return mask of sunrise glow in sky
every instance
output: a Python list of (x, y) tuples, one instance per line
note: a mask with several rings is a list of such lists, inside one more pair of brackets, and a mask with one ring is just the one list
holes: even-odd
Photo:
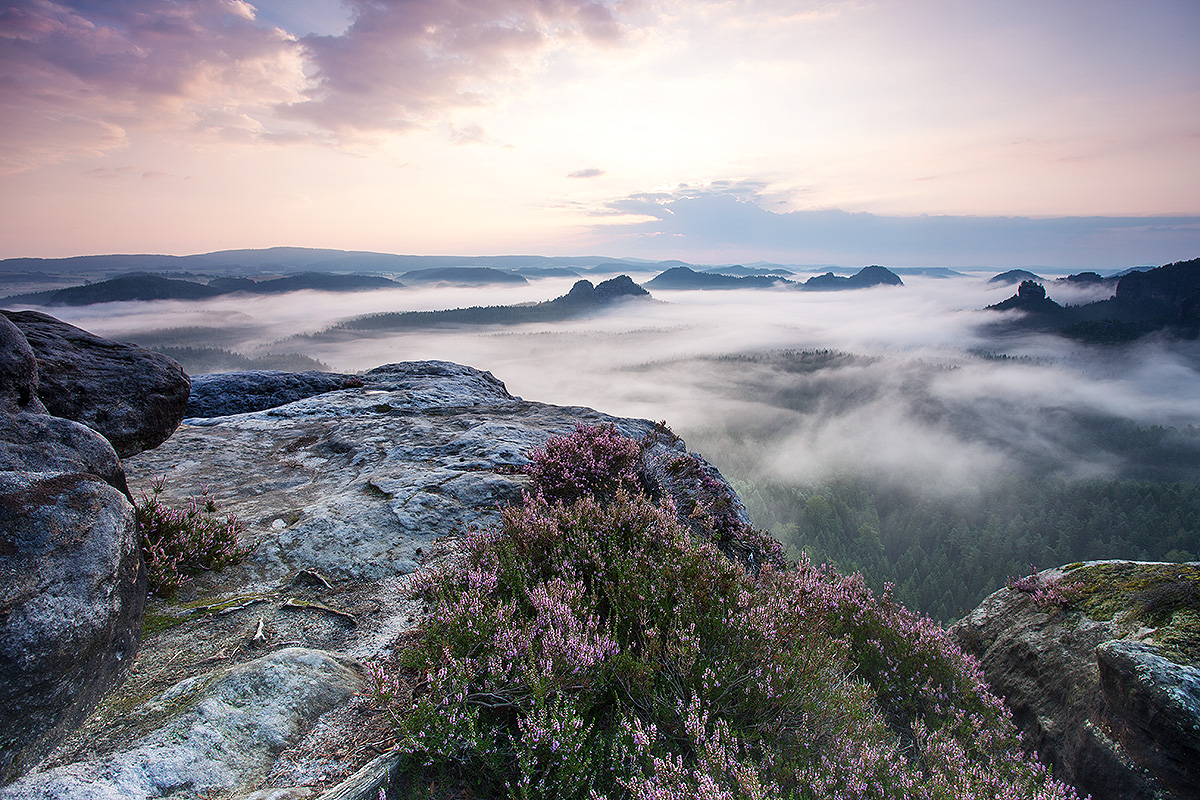
[(1192, 0), (272, 0), (18, 0), (0, 5), (0, 258), (118, 252), (194, 253), (218, 249), (288, 245), (409, 253), (590, 253), (717, 262), (943, 264), (1110, 266), (1163, 263), (1200, 254), (1200, 2)]

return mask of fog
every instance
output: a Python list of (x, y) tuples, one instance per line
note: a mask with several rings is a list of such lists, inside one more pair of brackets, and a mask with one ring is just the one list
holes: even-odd
[[(591, 407), (616, 415), (663, 420), (736, 480), (818, 481), (835, 474), (861, 473), (909, 484), (925, 492), (964, 496), (1008, 475), (1029, 474), (1077, 477), (1192, 477), (1200, 450), (1194, 425), (1200, 418), (1200, 351), (1195, 343), (1152, 341), (1119, 349), (1077, 345), (1053, 337), (1001, 335), (993, 325), (1004, 315), (979, 309), (1010, 296), (1016, 287), (988, 285), (989, 272), (948, 279), (904, 275), (905, 286), (825, 293), (789, 290), (657, 291), (651, 301), (630, 301), (597, 316), (570, 322), (504, 327), (465, 327), (369, 336), (346, 341), (310, 335), (358, 314), (542, 301), (566, 293), (574, 279), (541, 279), (516, 287), (402, 289), (348, 294), (305, 292), (279, 297), (226, 296), (203, 302), (117, 303), (45, 310), (97, 334), (157, 346), (221, 347), (249, 356), (293, 351), (318, 359), (336, 371), (363, 371), (395, 360), (446, 359), (490, 371), (526, 400)], [(1107, 291), (1049, 284), (1049, 293), (1059, 301), (1082, 302), (1107, 295)]]

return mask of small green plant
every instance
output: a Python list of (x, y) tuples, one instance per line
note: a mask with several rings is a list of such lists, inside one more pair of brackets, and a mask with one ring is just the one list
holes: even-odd
[(184, 508), (169, 508), (162, 503), (161, 495), (165, 486), (165, 477), (159, 477), (152, 482), (150, 495), (143, 492), (139, 501), (135, 503), (135, 517), (151, 592), (168, 598), (190, 582), (190, 576), (203, 570), (219, 570), (242, 559), (250, 550), (238, 543), (245, 526), (232, 515), (221, 517), (216, 504), (205, 488), (200, 497), (192, 496)]

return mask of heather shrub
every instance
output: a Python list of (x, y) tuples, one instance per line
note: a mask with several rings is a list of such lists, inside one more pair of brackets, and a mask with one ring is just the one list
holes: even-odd
[(857, 576), (846, 577), (804, 561), (785, 569), (768, 562), (753, 572), (722, 554), (712, 537), (695, 535), (668, 503), (656, 503), (616, 479), (603, 494), (552, 500), (540, 493), (502, 511), (499, 526), (463, 535), (453, 564), (427, 576), (419, 589), (435, 610), (388, 668), (373, 671), (374, 697), (395, 715), (406, 778), (392, 796), (551, 798), (880, 798), (1069, 797), (1068, 791), (1022, 754), (1015, 729), (999, 700), (987, 691), (978, 669), (937, 626), (884, 596), (876, 598)]
[(641, 454), (639, 442), (620, 435), (611, 423), (593, 426), (579, 423), (571, 435), (552, 437), (542, 446), (531, 451), (525, 470), (533, 479), (536, 490), (549, 500), (571, 501), (585, 496), (610, 497), (621, 487), (632, 492), (638, 489), (637, 468)]
[(184, 508), (169, 508), (162, 503), (160, 496), (164, 488), (164, 478), (153, 481), (151, 495), (142, 494), (140, 501), (135, 503), (135, 518), (151, 592), (164, 596), (170, 596), (189, 583), (191, 575), (204, 570), (217, 570), (241, 560), (248, 551), (237, 543), (245, 526), (233, 516), (220, 517), (215, 501), (204, 491), (199, 498), (192, 496)]

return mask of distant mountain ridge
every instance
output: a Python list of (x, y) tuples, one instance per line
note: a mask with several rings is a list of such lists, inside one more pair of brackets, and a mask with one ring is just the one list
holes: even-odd
[(567, 294), (544, 302), (532, 304), (493, 306), (480, 306), (433, 311), (388, 312), (355, 317), (312, 336), (318, 338), (341, 331), (390, 331), (451, 325), (507, 325), (534, 322), (559, 321), (578, 317), (625, 298), (649, 298), (651, 294), (625, 274), (595, 285), (585, 279), (578, 280)]
[(89, 284), (7, 297), (0, 302), (37, 304), (47, 306), (82, 306), (110, 302), (166, 300), (202, 300), (239, 292), (264, 295), (309, 290), (340, 292), (361, 291), (385, 288), (401, 288), (403, 284), (379, 276), (353, 275), (307, 272), (260, 281), (242, 277), (217, 278), (205, 283), (150, 274), (131, 274)]
[(830, 291), (865, 288), (880, 285), (904, 285), (900, 277), (886, 268), (878, 265), (870, 265), (847, 277), (838, 276), (831, 272), (812, 277), (802, 283), (779, 276), (757, 274), (733, 275), (709, 270), (700, 272), (685, 266), (674, 266), (647, 282), (646, 286), (657, 289), (674, 290), (751, 289), (786, 287), (806, 291)]
[(656, 262), (596, 255), (588, 256), (495, 255), (484, 256), (418, 255), (296, 247), (273, 247), (261, 249), (238, 249), (180, 256), (161, 254), (112, 254), (49, 258), (21, 257), (0, 260), (0, 276), (31, 273), (72, 274), (114, 277), (122, 273), (190, 271), (218, 275), (282, 274), (313, 271), (391, 273), (400, 274), (411, 271), (452, 267), (485, 267), (507, 271), (576, 269), (590, 272), (598, 267), (609, 273), (653, 270), (685, 262)]

